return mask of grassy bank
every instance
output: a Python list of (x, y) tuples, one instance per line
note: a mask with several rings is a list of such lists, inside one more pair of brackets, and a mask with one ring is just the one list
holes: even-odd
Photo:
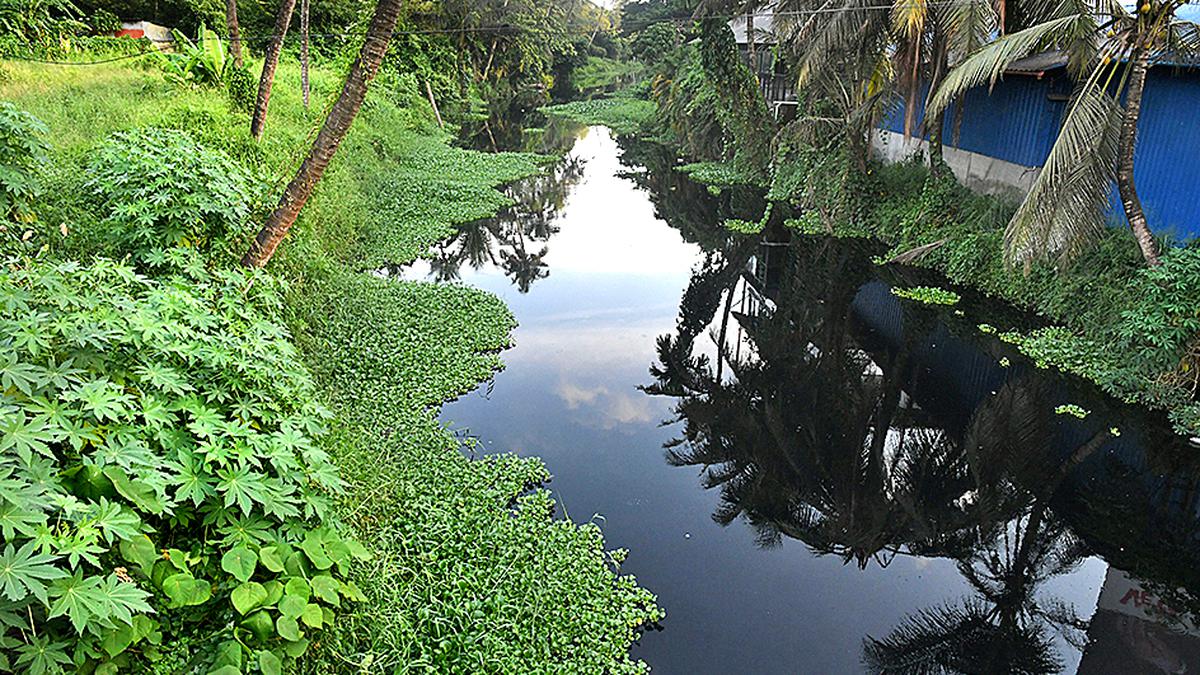
[[(385, 264), (410, 262), (461, 222), (491, 214), (507, 202), (495, 186), (539, 170), (545, 158), (517, 154), (487, 155), (455, 149), (433, 125), (421, 97), (400, 78), (373, 92), (350, 136), (272, 268), (289, 282), (284, 317), (316, 384), (317, 395), (334, 414), (317, 443), (333, 457), (347, 486), (336, 497), (334, 515), (373, 556), (351, 572), (367, 600), (341, 606), (316, 636), (301, 668), (314, 672), (635, 672), (645, 668), (626, 655), (640, 625), (660, 617), (652, 596), (618, 571), (621, 554), (606, 551), (598, 528), (553, 519), (553, 501), (537, 486), (549, 475), (540, 461), (507, 456), (471, 461), (458, 451), (458, 441), (436, 419), (439, 404), (474, 387), (499, 368), (514, 318), (496, 297), (470, 288), (380, 279), (366, 271)], [(97, 144), (113, 132), (153, 126), (188, 131), (201, 145), (227, 153), (258, 181), (255, 217), (217, 258), (231, 262), (298, 162), (340, 82), (334, 71), (318, 67), (313, 74), (314, 106), (307, 111), (299, 100), (297, 68), (282, 63), (262, 144), (250, 140), (246, 115), (233, 111), (222, 90), (169, 86), (154, 70), (123, 64), (71, 68), (5, 62), (0, 96), (45, 121), (52, 146), (47, 195), (39, 213), (53, 245), (47, 255), (88, 259), (103, 248), (104, 221), (87, 202), (84, 168)], [(53, 240), (58, 223), (66, 225), (67, 237)]]

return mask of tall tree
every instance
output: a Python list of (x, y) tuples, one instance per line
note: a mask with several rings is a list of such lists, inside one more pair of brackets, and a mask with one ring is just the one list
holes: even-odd
[(358, 57), (347, 76), (340, 95), (330, 111), (308, 155), (282, 195), (278, 204), (252, 243), (242, 260), (242, 264), (248, 267), (262, 267), (268, 262), (309, 198), (351, 126), (364, 100), (370, 83), (378, 72), (402, 8), (403, 0), (379, 0)]
[(274, 76), (282, 47), (294, 10), (296, 0), (281, 0), (277, 14), (273, 34), (265, 55), (253, 117), (251, 123), (251, 134), (256, 140), (261, 138), (264, 128), (267, 111), (272, 89)]
[(237, 13), (237, 0), (227, 0), (226, 5), (226, 17), (230, 47), (234, 62), (235, 67), (240, 68), (243, 66), (243, 59), (239, 25)]
[(1159, 264), (1158, 251), (1133, 180), (1138, 125), (1147, 71), (1157, 62), (1188, 57), (1200, 51), (1197, 24), (1179, 20), (1174, 16), (1185, 0), (1148, 0), (1131, 13), (1118, 3), (1104, 3), (1099, 13), (1089, 1), (1075, 0), (1066, 3), (1045, 3), (1041, 21), (1025, 29), (1005, 36), (982, 49), (952, 70), (930, 103), (933, 111), (941, 111), (971, 88), (989, 82), (994, 84), (1013, 61), (1053, 47), (1068, 55), (1068, 68), (1078, 81), (1057, 139), (1030, 191), (1008, 225), (1005, 242), (1009, 262), (1025, 262), (1046, 256), (1067, 260), (1091, 242), (1105, 226), (1111, 187), (1116, 182), (1126, 217), (1147, 265)]

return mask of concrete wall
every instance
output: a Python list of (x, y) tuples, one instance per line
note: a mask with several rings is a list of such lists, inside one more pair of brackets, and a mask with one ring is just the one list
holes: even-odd
[[(955, 175), (967, 188), (980, 193), (1015, 199), (1021, 199), (1030, 189), (1041, 168), (1026, 166), (978, 153), (943, 145), (944, 159)], [(928, 143), (916, 135), (905, 140), (903, 134), (886, 129), (877, 129), (872, 141), (873, 151), (886, 162), (904, 162), (918, 154), (927, 155)]]

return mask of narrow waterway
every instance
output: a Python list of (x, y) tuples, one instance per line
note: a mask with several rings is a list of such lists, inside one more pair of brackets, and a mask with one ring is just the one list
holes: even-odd
[(495, 380), (443, 408), (442, 419), (466, 438), (480, 439), (473, 452), (514, 451), (543, 458), (554, 476), (550, 486), (564, 516), (601, 522), (608, 544), (632, 551), (623, 569), (657, 594), (668, 617), (637, 644), (634, 654), (662, 673), (852, 673), (870, 663), (939, 663), (967, 672), (1182, 672), (1200, 668), (1194, 624), (1182, 618), (1189, 605), (1199, 472), (1182, 453), (1200, 454), (1164, 431), (1161, 421), (1029, 364), (978, 326), (993, 312), (1021, 320), (1015, 312), (966, 297), (960, 307), (935, 309), (899, 301), (888, 288), (928, 280), (921, 272), (878, 268), (867, 245), (768, 234), (759, 240), (728, 235), (720, 218), (755, 203), (751, 196), (713, 196), (665, 166), (644, 167), (654, 150), (620, 145), (605, 128), (582, 129), (567, 157), (550, 174), (511, 186), (518, 206), (495, 219), (467, 225), (404, 276), (474, 285), (503, 297), (520, 323)]

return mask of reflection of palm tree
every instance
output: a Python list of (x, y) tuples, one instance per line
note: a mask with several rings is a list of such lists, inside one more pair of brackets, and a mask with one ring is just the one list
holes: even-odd
[(950, 530), (962, 529), (963, 514), (953, 501), (964, 493), (968, 478), (962, 454), (942, 432), (908, 426), (899, 391), (907, 360), (904, 352), (884, 362), (883, 377), (869, 376), (873, 361), (853, 343), (848, 309), (868, 270), (859, 255), (836, 243), (808, 242), (784, 277), (773, 312), (741, 320), (756, 349), (755, 358), (730, 359), (722, 350), (719, 363), (728, 360), (734, 377), (729, 383), (715, 373), (704, 356), (691, 356), (694, 339), (712, 321), (723, 292), (728, 299), (742, 276), (712, 261), (698, 269), (683, 299), (676, 335), (660, 338), (660, 364), (651, 370), (658, 380), (647, 392), (679, 396), (677, 412), (685, 424), (683, 437), (667, 453), (672, 464), (705, 466), (705, 485), (721, 488), (722, 504), (713, 518), (726, 525), (741, 515), (751, 524), (764, 544), (776, 543), (784, 535), (801, 540), (820, 553), (831, 553), (864, 566), (873, 558), (883, 562), (902, 550), (936, 548)]
[[(769, 546), (787, 536), (804, 542), (811, 550), (865, 566), (873, 560), (884, 566), (897, 555), (950, 557), (973, 590), (973, 598), (916, 613), (885, 638), (865, 642), (864, 662), (879, 672), (1052, 672), (1062, 667), (1050, 641), (1055, 631), (1075, 640), (1084, 624), (1064, 605), (1038, 596), (1037, 590), (1049, 579), (1072, 570), (1085, 555), (1082, 545), (1048, 507), (1055, 487), (1108, 438), (1099, 433), (1061, 461), (1058, 471), (1043, 475), (1054, 416), (1033, 379), (1012, 381), (978, 408), (965, 431), (947, 432), (923, 422), (929, 416), (907, 402), (904, 392), (914, 376), (908, 355), (936, 323), (909, 315), (918, 310), (904, 305), (905, 341), (892, 353), (866, 353), (850, 306), (863, 283), (872, 277), (860, 253), (837, 241), (808, 241), (791, 244), (792, 258), (773, 297), (775, 309), (754, 316), (734, 315), (755, 348), (747, 358), (732, 358), (717, 349), (733, 376), (726, 382), (706, 359), (692, 354), (696, 337), (715, 320), (721, 300), (746, 280), (728, 272), (717, 255), (696, 271), (681, 308), (676, 334), (660, 338), (656, 382), (647, 392), (675, 396), (684, 434), (667, 449), (670, 463), (704, 467), (704, 485), (721, 490), (721, 504), (713, 518), (724, 525), (741, 517), (753, 527), (760, 542)], [(1031, 491), (1021, 486), (1040, 484), (1047, 488)]]
[[(1049, 627), (1056, 630), (1071, 643), (1079, 645), (1086, 624), (1065, 604), (1040, 599), (1035, 591), (1048, 580), (1074, 570), (1088, 552), (1081, 540), (1049, 509), (1050, 500), (1072, 469), (1096, 452), (1110, 437), (1107, 431), (1100, 432), (1080, 446), (1047, 475), (1043, 466), (1052, 449), (1046, 446), (1051, 420), (1045, 405), (1046, 394), (1032, 378), (1010, 382), (980, 406), (973, 417), (965, 438), (977, 487), (974, 492), (975, 508), (1010, 514), (1007, 518), (981, 520), (974, 544), (956, 556), (959, 570), (978, 597), (913, 614), (883, 639), (866, 638), (863, 659), (872, 672), (903, 673), (957, 672), (1051, 673), (1061, 670), (1062, 664), (1051, 648)], [(1039, 485), (1034, 491), (1020, 487), (1025, 484)]]
[(528, 249), (528, 242), (546, 242), (560, 231), (554, 223), (564, 206), (567, 195), (583, 176), (584, 162), (582, 158), (571, 156), (559, 163), (548, 172), (513, 184), (505, 191), (515, 204), (498, 216), (461, 225), (455, 235), (438, 246), (431, 260), (431, 271), (438, 281), (459, 280), (463, 264), (477, 270), (489, 264), (502, 269), (522, 293), (528, 292), (534, 282), (550, 275), (545, 259), (549, 249), (544, 245), (534, 252)]

